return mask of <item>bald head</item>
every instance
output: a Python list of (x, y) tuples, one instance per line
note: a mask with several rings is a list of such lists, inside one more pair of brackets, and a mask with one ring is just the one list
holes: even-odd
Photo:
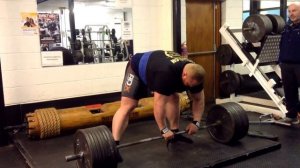
[(201, 65), (194, 63), (190, 63), (185, 66), (184, 70), (190, 78), (200, 83), (202, 83), (204, 80), (205, 73), (206, 73), (204, 69)]
[(288, 6), (288, 15), (291, 21), (295, 24), (296, 24), (300, 23), (300, 4), (299, 2), (295, 2), (293, 3)]

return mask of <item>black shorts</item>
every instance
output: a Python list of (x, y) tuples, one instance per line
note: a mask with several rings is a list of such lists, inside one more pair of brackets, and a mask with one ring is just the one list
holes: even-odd
[(150, 96), (150, 92), (147, 86), (143, 83), (139, 77), (132, 69), (129, 61), (127, 65), (123, 82), (122, 87), (122, 96), (131, 98), (137, 100), (141, 99), (142, 98)]

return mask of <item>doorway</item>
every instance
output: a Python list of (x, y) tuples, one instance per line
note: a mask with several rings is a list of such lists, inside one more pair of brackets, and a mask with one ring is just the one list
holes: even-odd
[(214, 1), (210, 0), (186, 0), (186, 38), (187, 46), (189, 54), (189, 58), (195, 62), (203, 66), (206, 71), (206, 75), (204, 87), (205, 91), (205, 96), (206, 102), (214, 102), (216, 97), (218, 97), (219, 93), (219, 77), (221, 69), (220, 65), (216, 61), (215, 56), (215, 52), (216, 48), (220, 45), (220, 35), (219, 30), (221, 22), (221, 2)]

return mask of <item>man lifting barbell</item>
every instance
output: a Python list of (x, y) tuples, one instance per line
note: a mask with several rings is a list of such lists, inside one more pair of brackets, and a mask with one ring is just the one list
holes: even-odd
[(186, 129), (188, 134), (192, 135), (197, 132), (204, 109), (204, 93), (203, 86), (205, 71), (202, 66), (182, 57), (178, 54), (174, 52), (158, 50), (144, 53), (138, 53), (134, 55), (128, 63), (126, 70), (122, 88), (121, 106), (117, 111), (114, 116), (112, 124), (112, 131), (113, 137), (117, 145), (118, 145), (122, 135), (128, 125), (128, 118), (129, 114), (137, 105), (139, 99), (147, 96), (148, 90), (154, 92), (154, 116), (159, 129), (164, 139), (168, 141), (172, 139), (186, 139), (181, 136), (174, 136), (179, 130), (179, 117), (180, 113), (179, 108), (179, 92), (188, 91), (191, 93), (193, 117), (193, 122), (187, 125)]
[[(117, 167), (117, 164), (123, 160), (119, 152), (120, 148), (126, 147), (159, 139), (174, 140), (186, 133), (191, 135), (196, 133), (201, 128), (207, 128), (210, 135), (215, 141), (226, 144), (234, 142), (240, 139), (246, 135), (248, 131), (249, 125), (247, 114), (240, 106), (235, 103), (230, 103), (214, 106), (207, 114), (205, 126), (200, 126), (200, 122), (204, 109), (204, 94), (203, 85), (205, 72), (202, 66), (198, 65), (174, 52), (162, 51), (154, 51), (145, 53), (139, 53), (132, 57), (127, 66), (123, 83), (121, 105), (114, 116), (112, 126), (112, 135), (106, 126), (100, 126), (86, 129), (78, 130), (75, 135), (74, 146), (74, 155), (65, 156), (67, 161), (77, 160), (77, 164), (79, 168), (106, 167)], [(137, 105), (139, 99), (147, 95), (147, 88), (154, 92), (154, 115), (156, 123), (162, 135), (137, 141), (118, 145), (119, 141), (128, 124), (128, 115)], [(188, 124), (184, 131), (179, 131), (179, 120), (180, 116), (179, 109), (179, 99), (178, 92), (182, 92), (188, 90), (191, 94), (192, 102), (193, 122)]]

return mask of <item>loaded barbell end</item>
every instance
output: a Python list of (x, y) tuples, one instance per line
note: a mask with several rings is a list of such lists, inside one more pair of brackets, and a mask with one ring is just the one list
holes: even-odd
[(254, 27), (247, 27), (242, 29), (244, 30), (242, 31), (253, 31), (254, 29)]
[(199, 129), (205, 129), (211, 127), (217, 126), (222, 124), (222, 121), (218, 120), (216, 122), (208, 125), (200, 125)]
[(67, 162), (76, 160), (84, 158), (83, 157), (84, 152), (83, 154), (83, 152), (79, 152), (79, 153), (75, 155), (71, 155), (65, 156), (65, 159)]

